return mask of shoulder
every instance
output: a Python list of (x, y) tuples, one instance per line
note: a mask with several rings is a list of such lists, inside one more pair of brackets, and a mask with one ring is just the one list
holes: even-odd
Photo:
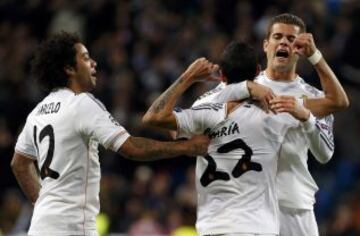
[(217, 112), (222, 110), (226, 108), (226, 104), (224, 103), (201, 103), (203, 104), (196, 105), (192, 107), (191, 106), (191, 110), (202, 110), (211, 111), (215, 111)]
[(75, 96), (75, 101), (80, 107), (81, 108), (92, 108), (96, 110), (100, 109), (104, 111), (106, 111), (107, 110), (103, 103), (92, 94), (90, 93), (82, 93)]
[(314, 97), (322, 97), (323, 95), (323, 91), (320, 90), (304, 81), (304, 79), (300, 77), (298, 77), (299, 81), (299, 86), (303, 91), (305, 94), (303, 95)]
[(196, 106), (203, 103), (208, 103), (212, 101), (216, 94), (217, 94), (221, 91), (226, 87), (226, 84), (222, 82), (220, 84), (213, 89), (206, 92), (202, 95), (194, 102), (193, 106)]

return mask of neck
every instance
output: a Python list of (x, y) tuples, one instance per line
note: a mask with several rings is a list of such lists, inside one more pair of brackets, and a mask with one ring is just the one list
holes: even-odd
[(81, 92), (86, 92), (82, 87), (81, 85), (80, 87), (80, 84), (73, 80), (69, 80), (69, 82), (67, 88), (68, 88), (74, 92), (76, 94), (83, 93)]
[(277, 81), (291, 82), (295, 80), (297, 76), (297, 75), (295, 72), (295, 70), (287, 71), (286, 72), (278, 71), (274, 70), (269, 67), (267, 67), (265, 71), (266, 75), (272, 80)]

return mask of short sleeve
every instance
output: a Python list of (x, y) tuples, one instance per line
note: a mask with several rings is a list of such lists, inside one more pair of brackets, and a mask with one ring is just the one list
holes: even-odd
[(200, 134), (204, 134), (207, 130), (213, 128), (220, 122), (225, 119), (226, 115), (226, 104), (218, 103), (205, 103), (207, 104), (202, 104), (198, 106), (193, 107), (189, 109), (181, 110), (177, 110), (173, 112), (175, 116), (177, 124), (177, 138), (188, 138), (194, 135)]
[(16, 152), (30, 158), (35, 160), (37, 159), (37, 155), (36, 146), (35, 146), (33, 137), (34, 133), (33, 128), (30, 123), (31, 123), (29, 117), (28, 118), (23, 129), (18, 137), (15, 147), (15, 152)]
[(76, 115), (76, 119), (78, 130), (80, 133), (85, 135), (89, 137), (92, 136), (96, 137), (100, 144), (106, 148), (117, 152), (122, 145), (130, 136), (126, 129), (119, 124), (106, 109), (104, 105), (98, 100), (90, 94), (83, 94)]

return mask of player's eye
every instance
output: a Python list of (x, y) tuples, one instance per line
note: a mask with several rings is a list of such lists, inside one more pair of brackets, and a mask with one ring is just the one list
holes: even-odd
[(292, 43), (293, 41), (294, 43), (295, 37), (296, 36), (289, 36), (288, 39), (288, 41)]
[(277, 40), (281, 39), (282, 35), (280, 34), (273, 34), (273, 38)]

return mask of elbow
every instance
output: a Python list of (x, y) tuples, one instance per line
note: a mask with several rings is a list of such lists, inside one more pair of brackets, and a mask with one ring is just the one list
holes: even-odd
[(155, 115), (154, 113), (146, 113), (142, 118), (143, 125), (144, 124), (150, 126), (154, 126), (158, 123), (160, 118), (159, 119), (159, 115)]
[(19, 166), (17, 161), (13, 158), (10, 164), (10, 166), (12, 170), (13, 174), (14, 173), (18, 170)]
[(335, 106), (337, 110), (343, 110), (347, 109), (350, 105), (350, 103), (347, 97), (343, 98), (345, 99), (341, 99), (335, 103)]
[(332, 157), (334, 152), (329, 150), (326, 154), (320, 155), (316, 158), (319, 163), (322, 164), (326, 164), (330, 161)]
[(344, 97), (340, 99), (335, 99), (337, 100), (333, 101), (333, 105), (335, 110), (339, 111), (347, 109), (350, 105), (350, 104), (349, 100), (347, 96)]
[(343, 98), (343, 100), (339, 105), (341, 109), (346, 109), (350, 106), (350, 102), (348, 98), (346, 96), (344, 100)]
[(166, 115), (161, 114), (147, 113), (143, 116), (142, 120), (143, 124), (148, 125), (146, 126), (157, 127), (163, 127), (163, 124), (166, 119)]

